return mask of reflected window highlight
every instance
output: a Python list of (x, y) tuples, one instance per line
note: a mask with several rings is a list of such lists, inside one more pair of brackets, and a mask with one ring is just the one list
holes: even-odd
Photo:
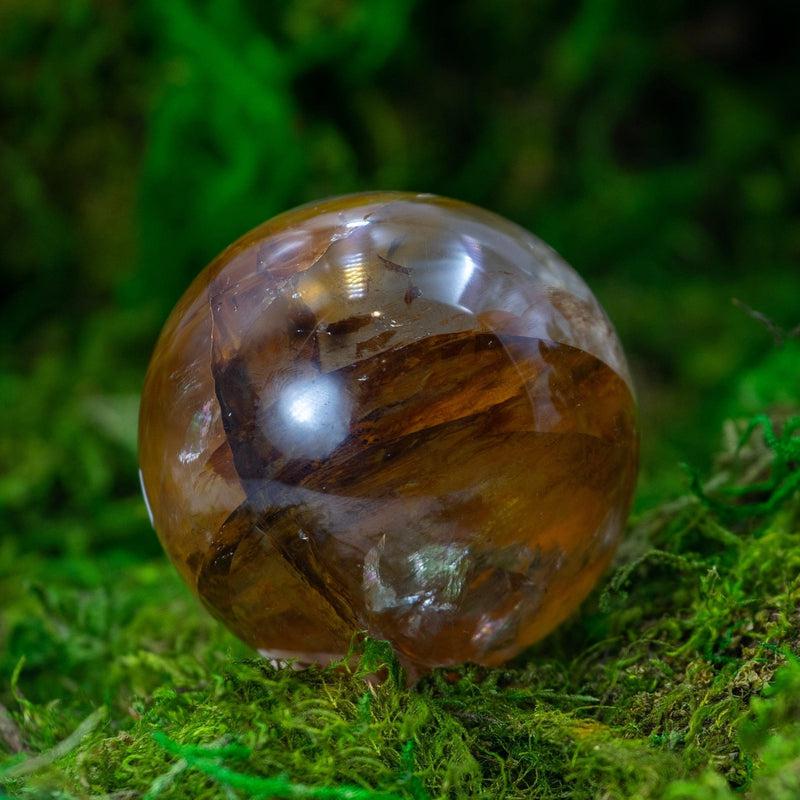
[(362, 298), (366, 295), (368, 280), (368, 276), (367, 265), (363, 254), (356, 252), (341, 260), (341, 265), (344, 287), (347, 298), (352, 300)]

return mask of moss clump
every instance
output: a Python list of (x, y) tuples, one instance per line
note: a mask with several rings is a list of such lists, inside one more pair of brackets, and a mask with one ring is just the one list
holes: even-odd
[[(524, 657), (501, 669), (464, 668), (437, 672), (412, 689), (406, 688), (389, 648), (371, 640), (359, 646), (359, 658), (326, 670), (277, 669), (246, 651), (195, 605), (164, 560), (109, 551), (48, 561), (8, 542), (0, 550), (0, 590), (5, 601), (0, 668), (10, 681), (0, 694), (0, 784), (8, 797), (201, 798), (244, 797), (368, 799), (461, 797), (522, 798), (787, 798), (800, 794), (800, 633), (800, 501), (800, 418), (791, 415), (798, 393), (782, 384), (780, 404), (756, 391), (776, 369), (784, 374), (788, 350), (782, 349), (741, 382), (744, 388), (773, 412), (729, 425), (710, 480), (690, 479), (695, 490), (646, 510), (633, 520), (615, 569), (578, 617)], [(369, 678), (379, 669), (387, 676), (381, 683)]]

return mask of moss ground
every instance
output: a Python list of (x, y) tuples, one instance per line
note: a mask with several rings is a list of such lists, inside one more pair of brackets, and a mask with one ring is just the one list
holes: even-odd
[[(727, 423), (714, 467), (706, 481), (687, 473), (687, 492), (636, 513), (614, 569), (576, 619), (514, 663), (496, 671), (469, 667), (439, 672), (409, 690), (384, 643), (367, 641), (356, 649), (357, 665), (301, 672), (274, 668), (239, 645), (198, 607), (162, 557), (137, 557), (112, 549), (48, 559), (6, 541), (0, 551), (0, 588), (4, 601), (0, 673), (10, 678), (0, 693), (0, 786), (7, 797), (34, 798), (371, 798), (623, 798), (788, 800), (800, 796), (800, 417), (781, 376), (800, 365), (800, 347), (789, 342), (741, 380), (741, 390), (762, 400), (758, 386), (772, 386), (769, 413)], [(387, 676), (381, 683), (368, 679), (378, 669)]]

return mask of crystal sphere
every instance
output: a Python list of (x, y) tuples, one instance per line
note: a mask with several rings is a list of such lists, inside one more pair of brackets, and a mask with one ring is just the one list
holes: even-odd
[(611, 323), (582, 279), (553, 250), (514, 223), (472, 205), (431, 195), (375, 192), (309, 204), (269, 220), (230, 246), (194, 280), (165, 325), (147, 373), (140, 416), (140, 464), (144, 492), (158, 536), (183, 577), (213, 613), (249, 644), (271, 658), (323, 663), (344, 655), (358, 631), (390, 641), (404, 664), (418, 674), (432, 667), (469, 661), (496, 666), (549, 632), (578, 606), (608, 564), (624, 526), (635, 482), (638, 446), (634, 398), (624, 356)]

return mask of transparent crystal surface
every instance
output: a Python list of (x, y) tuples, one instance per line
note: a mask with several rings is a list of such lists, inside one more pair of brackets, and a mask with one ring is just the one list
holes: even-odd
[(211, 610), (246, 641), (272, 657), (324, 662), (344, 653), (358, 630), (390, 641), (413, 670), (466, 661), (496, 665), (544, 635), (577, 607), (607, 565), (624, 525), (635, 481), (638, 444), (633, 396), (623, 353), (608, 319), (581, 278), (545, 244), (515, 224), (474, 206), (428, 195), (382, 193), (335, 198), (288, 212), (255, 229), (225, 251), (193, 283), (166, 323), (145, 381), (140, 422), (140, 459), (144, 489), (160, 539), (181, 573)]

